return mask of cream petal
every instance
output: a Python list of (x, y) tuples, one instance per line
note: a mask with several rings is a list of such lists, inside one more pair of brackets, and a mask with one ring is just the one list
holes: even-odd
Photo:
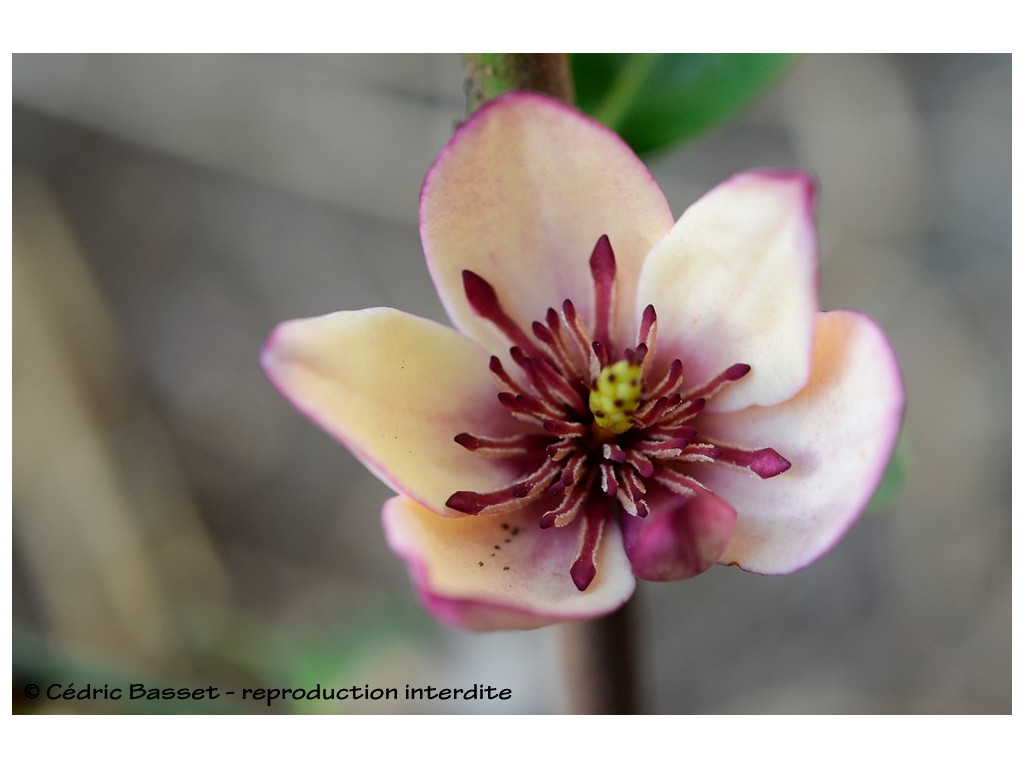
[(422, 603), (438, 618), (458, 626), (474, 630), (530, 629), (562, 621), (590, 618), (614, 611), (628, 599), (636, 586), (617, 525), (606, 525), (598, 556), (597, 575), (585, 591), (578, 591), (569, 574), (576, 556), (579, 542), (578, 524), (543, 530), (538, 527), (539, 515), (529, 510), (497, 516), (444, 518), (400, 495), (384, 503), (383, 520), (388, 543), (406, 562)]
[(563, 103), (535, 94), (513, 93), (485, 105), (461, 126), (427, 174), (421, 195), (420, 226), (427, 263), (440, 296), (455, 325), (490, 348), (504, 352), (509, 343), (471, 310), (464, 294), (462, 272), (468, 269), (493, 284), (506, 311), (528, 334), (531, 322), (542, 320), (548, 307), (559, 308), (566, 297), (573, 301), (589, 324), (593, 318), (593, 286), (587, 262), (600, 236), (608, 234), (617, 262), (615, 326), (620, 345), (633, 342), (633, 300), (641, 263), (653, 244), (671, 228), (673, 221), (666, 199), (646, 168), (617, 135)]
[(738, 510), (739, 519), (720, 561), (765, 574), (785, 573), (804, 567), (830, 549), (852, 524), (873, 495), (883, 475), (898, 436), (904, 407), (904, 387), (897, 359), (885, 335), (871, 319), (853, 312), (839, 311), (819, 314), (811, 377), (805, 389), (787, 403), (770, 407), (754, 407), (737, 413), (704, 415), (699, 428), (709, 436), (747, 447), (773, 447), (793, 464), (781, 475), (766, 479), (726, 467), (702, 467), (693, 474)]
[(658, 363), (663, 367), (676, 357), (684, 363), (684, 377), (694, 385), (707, 381), (735, 363), (752, 365), (751, 373), (708, 402), (710, 410), (736, 410), (753, 404), (770, 405), (785, 401), (802, 388), (809, 376), (814, 320), (817, 309), (817, 244), (814, 223), (814, 187), (811, 178), (797, 172), (752, 172), (731, 177), (688, 209), (666, 237), (653, 248), (641, 271), (636, 308), (638, 312), (650, 302), (658, 312)]
[(488, 371), (489, 355), (473, 341), (444, 326), (391, 309), (377, 308), (286, 322), (276, 329), (263, 351), (262, 364), (270, 380), (303, 413), (346, 446), (387, 485), (442, 514), (458, 515), (444, 506), (448, 497), (457, 490), (489, 491), (508, 483), (517, 473), (503, 462), (482, 458), (453, 441), (461, 431), (497, 437), (521, 432), (521, 426), (503, 411)]

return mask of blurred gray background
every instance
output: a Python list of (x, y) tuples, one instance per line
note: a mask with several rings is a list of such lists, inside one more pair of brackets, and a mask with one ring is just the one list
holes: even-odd
[[(294, 412), (263, 379), (257, 364), (260, 346), (276, 323), (290, 318), (383, 304), (444, 321), (424, 265), (417, 232), (417, 199), (423, 174), (463, 113), (460, 60), (452, 55), (13, 55), (14, 263), (14, 681), (173, 685), (495, 685), (514, 689), (509, 703), (292, 704), (286, 711), (559, 712), (565, 709), (559, 629), (476, 635), (438, 625), (417, 606), (403, 565), (385, 546), (378, 510), (389, 493), (343, 449)], [(1010, 55), (820, 56), (806, 57), (780, 85), (731, 124), (651, 163), (676, 213), (730, 174), (755, 166), (803, 167), (821, 180), (822, 307), (863, 309), (884, 325), (903, 362), (910, 399), (902, 443), (908, 478), (899, 498), (865, 515), (836, 549), (802, 573), (769, 579), (719, 567), (689, 582), (639, 585), (640, 671), (646, 711), (654, 713), (1007, 713), (1011, 708), (1010, 317)], [(19, 700), (15, 711), (143, 711), (143, 705)], [(267, 711), (238, 702), (224, 706), (153, 705), (151, 711)]]

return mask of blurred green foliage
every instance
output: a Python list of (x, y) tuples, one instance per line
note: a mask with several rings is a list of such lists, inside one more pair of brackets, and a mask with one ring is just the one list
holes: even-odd
[(577, 53), (571, 58), (578, 106), (621, 135), (638, 154), (648, 155), (694, 137), (724, 121), (749, 104), (784, 74), (799, 57), (794, 54), (613, 54)]
[[(387, 677), (394, 667), (412, 675), (422, 657), (419, 648), (434, 626), (410, 601), (402, 604), (388, 604), (339, 622), (313, 629), (298, 629), (235, 612), (206, 617), (204, 623), (213, 628), (208, 637), (188, 637), (175, 663), (128, 664), (94, 652), (77, 651), (16, 627), (13, 632), (13, 714), (269, 714), (363, 712), (369, 703), (331, 698), (305, 700), (291, 696), (269, 701), (244, 694), (244, 689), (297, 688), (400, 685), (404, 678)], [(175, 693), (180, 690), (204, 689), (212, 685), (216, 697), (193, 698)], [(132, 698), (131, 686), (143, 686), (145, 693)], [(98, 695), (78, 696), (87, 686)], [(151, 694), (154, 689), (171, 693)]]
[(893, 507), (900, 496), (906, 484), (908, 477), (908, 467), (906, 443), (906, 439), (904, 435), (899, 440), (878, 488), (867, 508), (867, 513), (879, 513), (884, 512)]

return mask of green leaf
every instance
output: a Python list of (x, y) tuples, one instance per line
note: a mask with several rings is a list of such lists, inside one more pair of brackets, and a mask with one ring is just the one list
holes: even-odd
[(881, 513), (892, 507), (900, 495), (908, 479), (907, 452), (905, 438), (900, 437), (881, 482), (866, 510), (870, 514)]
[(749, 104), (793, 65), (798, 57), (792, 54), (597, 54), (572, 54), (572, 63), (578, 106), (621, 135), (638, 154), (649, 154), (693, 137), (724, 121)]

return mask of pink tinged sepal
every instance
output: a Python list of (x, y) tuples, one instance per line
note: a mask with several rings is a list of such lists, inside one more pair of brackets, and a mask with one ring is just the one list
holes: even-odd
[(815, 189), (812, 180), (802, 173), (761, 171), (740, 174), (722, 183), (689, 208), (672, 229), (653, 249), (644, 264), (639, 281), (637, 307), (653, 304), (658, 310), (659, 361), (682, 360), (685, 380), (695, 383), (708, 381), (737, 362), (750, 365), (751, 373), (727, 387), (708, 403), (712, 411), (732, 411), (751, 405), (771, 405), (790, 399), (806, 384), (809, 375), (815, 316), (818, 310), (818, 258), (814, 216)]
[(644, 520), (624, 515), (622, 519), (624, 544), (636, 577), (652, 581), (667, 581), (687, 579), (699, 575), (717, 562), (725, 549), (737, 519), (737, 513), (731, 506), (713, 493), (701, 492), (689, 497), (670, 495), (663, 492), (649, 495), (651, 511)]
[(405, 560), (421, 603), (438, 618), (453, 625), (475, 630), (531, 629), (563, 621), (593, 618), (615, 611), (633, 594), (635, 582), (618, 527), (610, 519), (605, 525), (596, 554), (596, 574), (585, 591), (579, 590), (569, 573), (579, 556), (580, 540), (578, 524), (541, 530), (535, 508), (503, 515), (452, 518), (442, 517), (400, 495), (384, 503), (383, 520), (387, 540), (393, 551)]
[(534, 93), (512, 93), (494, 100), (477, 111), (456, 132), (427, 174), (421, 194), (420, 230), (429, 269), (441, 299), (456, 327), (502, 355), (509, 347), (502, 335), (472, 307), (463, 287), (463, 269), (493, 282), (507, 304), (504, 309), (519, 328), (526, 329), (569, 296), (588, 323), (594, 316), (594, 283), (586, 258), (602, 234), (610, 238), (618, 270), (615, 280), (616, 304), (611, 322), (615, 337), (626, 340), (635, 330), (632, 304), (641, 263), (655, 242), (671, 229), (674, 219), (662, 192), (644, 165), (615, 133), (558, 101)]
[(735, 508), (740, 515), (721, 562), (764, 574), (787, 573), (806, 566), (830, 549), (853, 523), (872, 496), (886, 468), (898, 435), (904, 408), (904, 386), (897, 359), (883, 332), (870, 318), (852, 311), (837, 311), (819, 314), (811, 376), (807, 386), (793, 399), (775, 407), (755, 407), (731, 414), (704, 414), (701, 426), (708, 434), (737, 445), (771, 445), (793, 465), (784, 472), (766, 481), (749, 472), (718, 465), (694, 467), (694, 475)]
[(349, 448), (372, 471), (390, 487), (443, 514), (458, 514), (444, 505), (454, 488), (471, 487), (485, 491), (505, 486), (517, 474), (508, 462), (494, 461), (466, 449), (453, 438), (465, 430), (498, 438), (523, 433), (497, 401), (487, 367), (489, 356), (480, 346), (449, 328), (391, 309), (367, 309), (284, 323), (276, 329), (263, 350), (261, 362), (269, 379), (300, 411)]

